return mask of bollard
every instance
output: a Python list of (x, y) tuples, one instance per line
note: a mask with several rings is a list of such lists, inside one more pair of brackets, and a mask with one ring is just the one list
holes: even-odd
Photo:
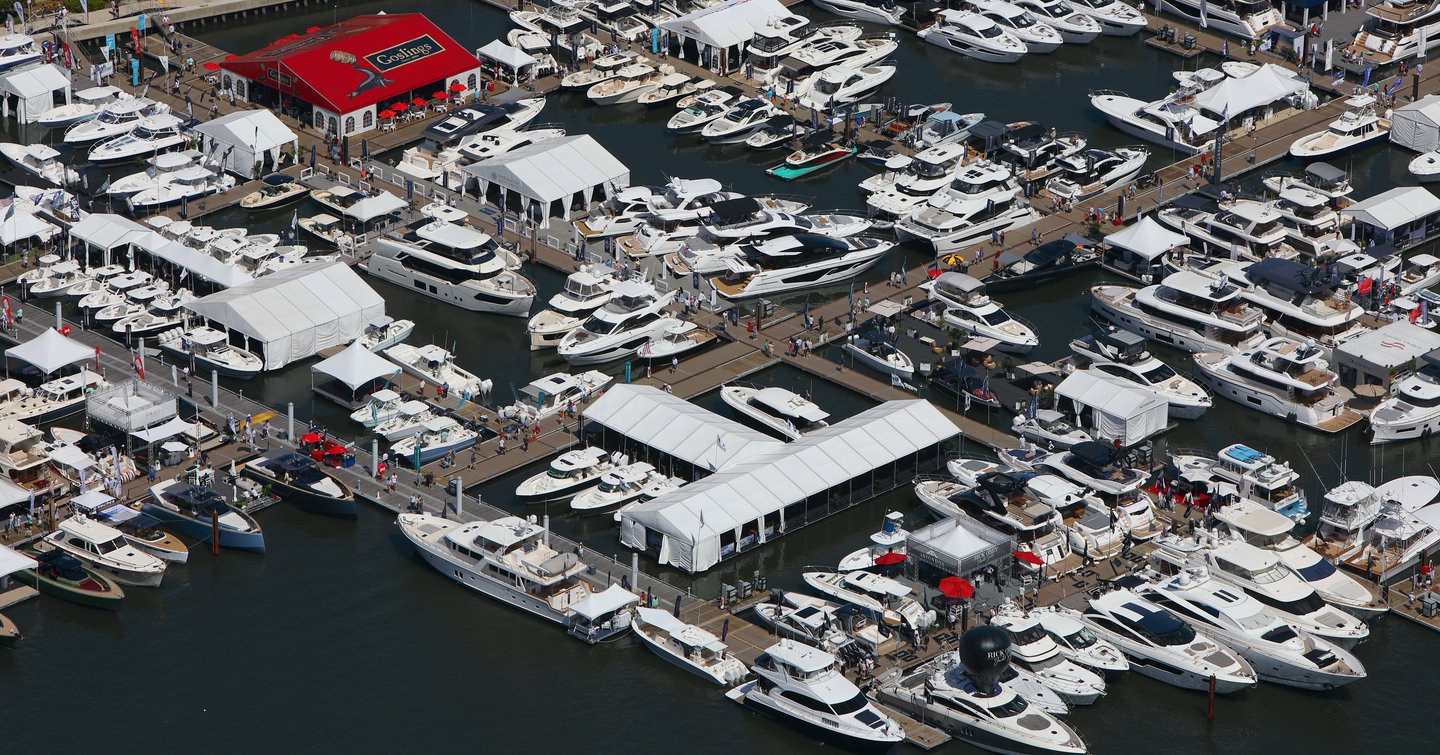
[(63, 323), (61, 307), (62, 303), (59, 299), (55, 303), (55, 328), (57, 331), (62, 329)]
[(371, 473), (372, 477), (378, 477), (379, 473), (379, 449), (378, 438), (372, 438), (371, 447)]
[(175, 364), (170, 365), (171, 380), (172, 384), (178, 385), (178, 370)]
[(630, 580), (633, 588), (638, 590), (639, 584), (639, 580), (638, 553), (632, 553), (631, 571)]
[(212, 407), (218, 407), (218, 393), (219, 389), (218, 382), (218, 372), (212, 369), (211, 382), (211, 403)]
[(455, 509), (457, 516), (461, 513), (463, 505), (463, 481), (461, 477), (457, 475), (454, 479), (456, 484), (455, 497)]
[(545, 514), (542, 521), (543, 535), (543, 543), (548, 546), (550, 543), (549, 515)]
[(290, 401), (287, 405), (287, 438), (292, 444), (296, 443), (296, 439), (294, 425), (294, 403)]

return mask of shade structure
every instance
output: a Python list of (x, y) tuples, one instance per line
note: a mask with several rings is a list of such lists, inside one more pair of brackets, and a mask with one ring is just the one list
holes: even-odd
[(873, 563), (878, 566), (893, 566), (904, 562), (907, 558), (905, 554), (891, 551), (880, 555), (874, 559)]
[(388, 106), (388, 109), (398, 112), (402, 112), (408, 109), (410, 103), (402, 101), (398, 101)]
[(32, 122), (57, 103), (55, 93), (63, 93), (63, 101), (68, 104), (71, 98), (71, 83), (68, 71), (53, 64), (24, 66), (0, 73), (0, 94), (4, 95), (0, 100), (0, 113), (7, 117), (14, 116), (21, 125)]
[(176, 417), (174, 417), (164, 423), (153, 427), (135, 432), (134, 436), (144, 442), (151, 443), (158, 443), (181, 434), (193, 434), (198, 426)]
[(255, 178), (265, 173), (268, 168), (279, 168), (282, 151), (288, 147), (293, 155), (299, 152), (299, 137), (270, 110), (257, 109), (237, 111), (197, 125), (194, 130), (205, 136), (205, 156), (216, 163), (222, 162), (225, 169), (244, 178)]
[(448, 93), (443, 91), (432, 92), (432, 99), (443, 100), (448, 98)]
[(392, 110), (382, 110), (377, 116), (382, 119), (389, 119), (395, 117), (396, 113)]
[(452, 92), (461, 92), (465, 91), (466, 87), (458, 82), (453, 82), (448, 89)]
[(1164, 430), (1168, 423), (1168, 404), (1164, 399), (1136, 388), (1131, 384), (1096, 370), (1077, 370), (1066, 377), (1055, 389), (1056, 396), (1073, 404), (1074, 414), (1087, 418), (1083, 428), (1100, 438), (1117, 441), (1126, 446), (1132, 446)]
[(14, 202), (0, 210), (0, 243), (7, 246), (30, 238), (47, 239), (59, 230), (58, 227), (34, 215), (31, 211)]
[(239, 55), (231, 54), (227, 54), (224, 59), (226, 61), (232, 60), (236, 59)]
[(326, 375), (344, 384), (353, 391), (365, 384), (377, 379), (396, 375), (400, 370), (396, 364), (372, 352), (356, 342), (337, 354), (314, 365), (311, 371)]
[(1135, 223), (1106, 237), (1104, 242), (1110, 246), (1128, 251), (1147, 260), (1153, 260), (1174, 249), (1189, 244), (1189, 237), (1166, 228), (1148, 215), (1142, 217)]
[[(630, 170), (588, 134), (543, 140), (464, 167), (468, 180), (479, 184), (482, 195), (493, 194), (492, 187), (498, 187), (511, 196), (518, 195), (527, 209), (538, 201), (547, 215), (568, 215), (572, 207), (587, 206), (630, 184)], [(563, 206), (561, 212), (553, 212), (556, 202)]]
[(87, 361), (93, 358), (95, 353), (93, 349), (51, 329), (46, 329), (43, 333), (27, 342), (6, 350), (5, 356), (28, 363), (47, 375), (69, 365)]
[(1411, 186), (1394, 188), (1353, 203), (1342, 210), (1342, 214), (1364, 224), (1382, 231), (1394, 231), (1440, 213), (1440, 199), (1424, 187)]
[(423, 98), (417, 97), (413, 99), (412, 98), (411, 103), (417, 107), (422, 107), (429, 103)]
[(321, 27), (315, 26), (310, 26), (305, 30), (307, 34), (312, 34), (317, 32), (321, 30)]
[(974, 586), (966, 579), (951, 575), (940, 580), (938, 587), (941, 594), (951, 598), (960, 599), (968, 598), (974, 596)]
[(4, 577), (19, 571), (38, 568), (38, 564), (35, 559), (3, 545), (0, 545), (0, 577)]
[(1018, 560), (1026, 563), (1038, 566), (1043, 565), (1043, 559), (1035, 553), (1027, 551), (1020, 551), (1012, 551), (1012, 555)]

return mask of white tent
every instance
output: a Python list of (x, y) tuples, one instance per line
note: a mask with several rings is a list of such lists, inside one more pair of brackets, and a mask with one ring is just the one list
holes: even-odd
[(134, 436), (142, 441), (149, 443), (161, 442), (178, 435), (187, 434), (194, 435), (198, 425), (184, 421), (177, 416), (172, 418), (164, 423), (153, 427), (135, 432)]
[(362, 223), (366, 223), (389, 214), (397, 212), (407, 207), (406, 201), (391, 193), (383, 190), (372, 196), (368, 196), (347, 207), (344, 211), (344, 215)]
[(43, 241), (48, 239), (58, 231), (58, 227), (37, 217), (27, 208), (13, 202), (0, 211), (0, 245), (8, 246), (27, 239), (37, 238)]
[(112, 264), (114, 251), (152, 235), (153, 231), (120, 215), (104, 213), (92, 213), (70, 227), (69, 233), (70, 239), (82, 242), (86, 247), (103, 252), (104, 264)]
[(625, 384), (612, 386), (582, 413), (586, 421), (623, 435), (631, 440), (688, 463), (714, 471), (755, 455), (783, 446), (781, 441), (651, 386)]
[(92, 348), (61, 334), (56, 330), (47, 328), (44, 332), (30, 341), (5, 350), (5, 356), (31, 364), (47, 375), (69, 365), (94, 359), (95, 352)]
[(0, 113), (7, 117), (13, 114), (20, 124), (32, 123), (42, 114), (56, 105), (55, 92), (63, 92), (63, 102), (68, 105), (71, 100), (70, 78), (65, 70), (53, 64), (41, 64), (10, 71), (0, 74)]
[(384, 300), (344, 263), (335, 262), (324, 264), (308, 264), (271, 274), (251, 282), (192, 301), (185, 306), (188, 310), (217, 324), (220, 328), (237, 331), (248, 337), (264, 360), (266, 369), (275, 369), (313, 355), (326, 348), (348, 343), (359, 337), (369, 322), (384, 314)]
[(911, 557), (954, 575), (960, 576), (970, 573), (994, 560), (1008, 556), (1011, 550), (1011, 537), (962, 514), (956, 517), (949, 517), (912, 532), (906, 540), (908, 552)]
[(1397, 230), (1406, 225), (1423, 220), (1440, 212), (1440, 199), (1427, 189), (1416, 186), (1394, 188), (1354, 203), (1344, 208), (1341, 213), (1360, 223), (1388, 232)]
[(482, 60), (504, 66), (512, 71), (512, 81), (521, 74), (523, 69), (536, 63), (537, 59), (500, 39), (495, 39), (476, 51), (476, 57)]
[[(38, 568), (38, 563), (35, 559), (3, 545), (0, 545), (0, 579), (19, 571)], [(4, 505), (13, 505), (13, 502), (0, 502), (0, 508)]]
[(611, 584), (605, 590), (593, 593), (586, 597), (570, 605), (567, 610), (567, 614), (575, 614), (589, 621), (594, 621), (629, 605), (639, 603), (640, 597), (617, 584)]
[[(710, 49), (713, 56), (729, 48), (743, 46), (768, 27), (773, 19), (794, 15), (778, 0), (728, 0), (662, 23), (660, 27), (682, 41), (682, 56), (691, 57), (685, 49), (686, 41), (697, 50)], [(743, 51), (738, 49), (733, 53), (727, 54), (727, 67), (733, 69), (739, 65)]]
[(73, 498), (69, 502), (73, 509), (79, 509), (91, 512), (107, 507), (117, 500), (101, 488), (95, 488)]
[(272, 170), (279, 166), (282, 148), (291, 147), (291, 156), (298, 155), (298, 136), (292, 131), (269, 110), (240, 110), (197, 125), (195, 131), (204, 136), (204, 153), (207, 159), (223, 163), (225, 169), (241, 177), (251, 179), (258, 177), (264, 172), (266, 157)]
[[(600, 201), (618, 189), (629, 185), (630, 170), (589, 135), (577, 135), (541, 141), (465, 167), (464, 170), (479, 187), (480, 196), (487, 196), (493, 185), (503, 195), (512, 192), (521, 197), (521, 203), (528, 211), (532, 203), (540, 203), (546, 210), (541, 214), (567, 218), (580, 213), (593, 201)], [(558, 211), (551, 205), (564, 202)]]
[(890, 401), (789, 443), (728, 466), (717, 473), (622, 512), (621, 543), (638, 550), (647, 550), (657, 535), (659, 539), (658, 561), (693, 573), (707, 570), (744, 547), (764, 543), (796, 528), (786, 525), (786, 509), (797, 504), (809, 505), (849, 486), (854, 480), (951, 439), (960, 431), (935, 406), (923, 400)]
[(329, 376), (349, 387), (352, 391), (373, 380), (394, 375), (401, 370), (396, 364), (372, 352), (356, 342), (337, 354), (314, 365), (311, 371)]
[(1147, 260), (1153, 260), (1176, 248), (1187, 245), (1189, 241), (1188, 237), (1167, 228), (1148, 215), (1142, 217), (1135, 223), (1106, 237), (1103, 242), (1110, 246), (1128, 251)]
[(1121, 445), (1130, 446), (1162, 431), (1167, 427), (1168, 403), (1160, 398), (1094, 371), (1080, 370), (1069, 375), (1055, 388), (1057, 399), (1066, 399), (1073, 403), (1074, 413), (1080, 417), (1082, 426), (1100, 438), (1120, 441)]
[(1389, 135), (1390, 141), (1403, 147), (1423, 153), (1440, 148), (1440, 95), (1432, 94), (1394, 110), (1392, 118), (1392, 125)]
[(235, 265), (225, 263), (201, 250), (190, 247), (151, 231), (131, 242), (134, 249), (146, 252), (158, 259), (169, 262), (198, 277), (227, 288), (237, 286), (253, 280), (252, 275)]
[(1228, 78), (1219, 84), (1196, 95), (1194, 99), (1195, 107), (1221, 119), (1240, 117), (1249, 111), (1266, 107), (1293, 94), (1308, 89), (1308, 84), (1290, 72), (1273, 64), (1265, 64), (1252, 74), (1241, 79)]

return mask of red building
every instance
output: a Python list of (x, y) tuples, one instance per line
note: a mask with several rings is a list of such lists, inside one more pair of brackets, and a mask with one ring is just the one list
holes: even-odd
[(353, 135), (375, 129), (379, 113), (392, 103), (420, 98), (430, 100), (435, 92), (450, 92), (454, 83), (474, 92), (482, 67), (477, 58), (421, 14), (386, 14), (357, 17), (307, 34), (293, 34), (259, 50), (221, 63), (221, 87), (234, 90), (237, 98), (273, 107), (335, 135)]

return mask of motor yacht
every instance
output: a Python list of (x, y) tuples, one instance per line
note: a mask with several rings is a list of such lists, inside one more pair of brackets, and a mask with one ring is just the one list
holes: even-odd
[(1383, 399), (1370, 414), (1370, 427), (1373, 433), (1371, 443), (1378, 444), (1430, 437), (1440, 426), (1440, 363), (1427, 356), (1420, 357), (1418, 368), (1411, 374), (1393, 383), (1390, 395)]
[(1185, 351), (1236, 354), (1256, 348), (1266, 339), (1261, 327), (1265, 324), (1264, 313), (1241, 298), (1240, 291), (1233, 283), (1183, 269), (1166, 277), (1163, 282), (1138, 289), (1114, 285), (1101, 285), (1091, 288), (1091, 309), (1098, 317), (1114, 325), (1165, 345)]
[(547, 470), (524, 480), (516, 487), (515, 496), (518, 503), (530, 504), (569, 499), (581, 491), (597, 484), (601, 477), (616, 466), (603, 449), (590, 447), (565, 452), (551, 462)]
[(168, 106), (143, 97), (120, 99), (102, 106), (99, 115), (91, 120), (73, 125), (66, 130), (63, 143), (68, 146), (77, 147), (89, 145), (99, 141), (127, 134), (139, 124), (142, 119), (166, 113), (170, 110)]
[(1356, 481), (1344, 483), (1327, 493), (1327, 503), (1321, 514), (1319, 529), (1303, 541), (1319, 554), (1370, 579), (1385, 582), (1388, 577), (1415, 566), (1422, 556), (1430, 552), (1440, 537), (1440, 506), (1430, 505), (1440, 493), (1440, 482), (1430, 476), (1410, 476), (1392, 480), (1375, 488)]
[(61, 153), (47, 145), (38, 143), (28, 144), (0, 143), (0, 153), (18, 168), (50, 184), (63, 187), (75, 185), (80, 181), (79, 173), (59, 158)]
[(842, 348), (854, 361), (903, 381), (912, 381), (915, 376), (915, 365), (913, 360), (896, 346), (894, 337), (876, 330), (869, 330), (847, 336)]
[(1427, 0), (1384, 0), (1364, 8), (1368, 18), (1355, 30), (1353, 40), (1343, 50), (1352, 57), (1377, 66), (1392, 64), (1402, 60), (1424, 54), (1427, 38), (1433, 39), (1440, 35), (1440, 6)]
[(1293, 185), (1281, 191), (1273, 207), (1280, 216), (1280, 221), (1288, 237), (1286, 243), (1308, 256), (1316, 258), (1333, 258), (1358, 251), (1358, 246), (1341, 233), (1341, 216), (1330, 204), (1326, 197), (1316, 192)]
[(1017, 37), (988, 18), (972, 11), (944, 10), (938, 14), (935, 23), (921, 30), (918, 35), (924, 41), (977, 60), (996, 63), (1015, 63), (1028, 52), (1028, 46)]
[[(1010, 535), (1014, 542), (1014, 550), (1033, 554), (1041, 563), (1019, 561), (1022, 567), (1056, 577), (1080, 568), (1081, 560), (1074, 555), (1060, 516), (1054, 507), (1036, 497), (1028, 487), (1029, 480), (1036, 476), (1036, 472), (996, 472), (979, 475), (973, 488), (948, 497), (948, 503), (986, 525)], [(935, 501), (922, 496), (922, 501), (940, 513), (951, 506), (934, 506)]]
[(932, 247), (937, 257), (961, 251), (989, 237), (994, 233), (1008, 231), (1023, 227), (1039, 219), (1040, 215), (1020, 193), (1019, 188), (1009, 188), (991, 197), (954, 199), (945, 190), (932, 197), (930, 201), (896, 223), (894, 227), (897, 236), (902, 242), (913, 240), (924, 242)]
[(1323, 432), (1337, 432), (1363, 420), (1363, 416), (1347, 407), (1349, 391), (1338, 386), (1338, 376), (1330, 370), (1318, 346), (1283, 337), (1268, 340), (1256, 349), (1233, 355), (1216, 352), (1200, 352), (1193, 355), (1197, 378), (1217, 395), (1258, 410)]
[(1307, 522), (1309, 511), (1306, 494), (1299, 484), (1300, 476), (1288, 462), (1283, 463), (1271, 456), (1246, 445), (1237, 443), (1227, 446), (1217, 454), (1187, 449), (1171, 450), (1171, 463), (1180, 479), (1192, 482), (1203, 482), (1217, 493), (1221, 484), (1228, 486), (1228, 491), (1241, 500), (1254, 502), (1297, 523)]
[(175, 355), (178, 360), (188, 360), (192, 370), (205, 369), (232, 378), (250, 378), (259, 374), (264, 368), (264, 362), (259, 356), (230, 344), (226, 333), (206, 326), (196, 326), (188, 328), (179, 328), (161, 333), (157, 339), (160, 348)]
[(1066, 658), (1084, 667), (1108, 674), (1118, 673), (1129, 670), (1130, 664), (1123, 653), (1114, 645), (1098, 636), (1081, 621), (1081, 612), (1059, 605), (1031, 609), (1028, 615), (1038, 621), (1045, 632), (1055, 643)]
[(575, 330), (566, 334), (557, 347), (558, 354), (573, 365), (585, 365), (602, 363), (630, 356), (649, 340), (663, 338), (666, 328), (670, 325), (665, 310), (677, 295), (673, 290), (661, 295), (653, 285), (637, 280), (615, 283), (611, 299), (591, 315)]
[(245, 463), (241, 473), (270, 488), (283, 499), (306, 511), (324, 515), (351, 518), (356, 517), (356, 499), (351, 489), (337, 477), (327, 472), (321, 463), (312, 458), (293, 451), (283, 449), (268, 453)]
[[(775, 636), (792, 639), (833, 654), (848, 655), (856, 650), (857, 640), (847, 634), (838, 614), (843, 610), (841, 604), (786, 590), (779, 602), (764, 602), (755, 604), (751, 610), (755, 621)], [(889, 636), (894, 636), (894, 631), (882, 623), (876, 628), (883, 627)], [(855, 608), (851, 607), (853, 617)]]
[(648, 108), (658, 108), (672, 103), (681, 98), (694, 93), (698, 90), (698, 83), (704, 79), (693, 78), (688, 75), (672, 71), (663, 74), (655, 87), (639, 95), (635, 101)]
[(74, 93), (69, 103), (56, 106), (40, 114), (35, 123), (47, 128), (66, 128), (98, 117), (103, 107), (108, 104), (132, 96), (117, 87), (107, 85), (91, 87), (79, 90)]
[(133, 129), (123, 134), (99, 143), (90, 148), (87, 158), (91, 163), (103, 163), (123, 161), (183, 148), (189, 140), (183, 132), (181, 120), (177, 117), (167, 113), (147, 117), (138, 121)]
[(1140, 173), (1150, 156), (1149, 150), (1142, 147), (1122, 147), (1112, 150), (1088, 149), (1058, 158), (1056, 162), (1063, 172), (1046, 181), (1045, 188), (1052, 194), (1069, 202), (1079, 202), (1090, 199), (1131, 181)]
[(747, 45), (745, 65), (754, 79), (774, 83), (784, 69), (793, 72), (797, 66), (791, 56), (818, 43), (831, 40), (853, 41), (861, 39), (865, 32), (859, 25), (846, 23), (816, 24), (801, 15), (789, 14), (774, 17), (766, 21)]
[(898, 69), (892, 65), (873, 65), (861, 67), (853, 67), (846, 65), (833, 65), (807, 77), (796, 86), (793, 96), (799, 105), (820, 110), (834, 110), (844, 105), (856, 102), (872, 93), (893, 77)]
[[(487, 160), (530, 145), (566, 136), (566, 129), (558, 126), (534, 126), (518, 130), (510, 129), (489, 131), (478, 135), (458, 149), (460, 160), (473, 163)], [(456, 180), (457, 185), (462, 179), (458, 176)]]
[(1052, 453), (1037, 461), (1036, 469), (1055, 473), (1096, 493), (1112, 510), (1118, 521), (1135, 542), (1144, 542), (1164, 533), (1168, 526), (1155, 512), (1153, 503), (1145, 494), (1143, 489), (1148, 477), (1143, 470), (1126, 466), (1128, 459), (1122, 450), (1106, 444), (1091, 441), (1078, 443), (1068, 450)]
[(0, 71), (6, 71), (45, 59), (49, 60), (50, 54), (42, 49), (32, 36), (13, 32), (0, 36)]
[(1166, 3), (1162, 11), (1185, 19), (1214, 33), (1228, 35), (1247, 42), (1265, 36), (1272, 28), (1285, 27), (1285, 20), (1280, 11), (1267, 0), (1221, 0), (1212, 4), (1201, 0), (1178, 0)]
[(1021, 670), (1028, 672), (1042, 684), (1057, 693), (1070, 705), (1091, 705), (1105, 694), (1106, 684), (1103, 675), (1070, 661), (1047, 633), (1037, 618), (1005, 601), (990, 619), (990, 624), (1004, 629), (1011, 639), (1010, 662)]
[(1217, 277), (1224, 284), (1234, 283), (1241, 298), (1267, 315), (1267, 329), (1271, 336), (1284, 336), (1298, 341), (1313, 342), (1322, 349), (1323, 358), (1332, 360), (1335, 347), (1371, 331), (1361, 320), (1365, 311), (1346, 290), (1337, 268), (1333, 268), (1327, 278), (1305, 263), (1288, 259), (1264, 259), (1252, 263), (1220, 262), (1202, 272)]
[(590, 67), (566, 74), (559, 83), (562, 89), (588, 90), (595, 85), (617, 77), (621, 69), (641, 61), (640, 55), (632, 51), (625, 50), (613, 54), (605, 55), (595, 58)]
[(1172, 613), (1128, 589), (1119, 588), (1090, 599), (1089, 605), (1078, 618), (1092, 633), (1118, 647), (1129, 658), (1131, 670), (1177, 687), (1200, 691), (1207, 691), (1213, 682), (1216, 694), (1230, 694), (1253, 686), (1257, 679), (1254, 669), (1239, 654), (1207, 635), (1199, 633)]
[(366, 271), (371, 275), (471, 311), (526, 317), (536, 294), (535, 285), (508, 266), (507, 259), (513, 255), (489, 235), (466, 225), (437, 220), (432, 220), (400, 234), (382, 236), (376, 243), (376, 253), (366, 262)]
[(1176, 206), (1162, 209), (1154, 215), (1160, 223), (1191, 239), (1192, 247), (1216, 257), (1254, 260), (1277, 257), (1295, 257), (1295, 250), (1287, 244), (1288, 235), (1279, 212), (1271, 205), (1253, 200), (1234, 200), (1222, 203), (1214, 213), (1192, 207)]
[(417, 459), (416, 467), (474, 446), (479, 441), (479, 435), (476, 431), (462, 425), (452, 417), (436, 417), (425, 422), (414, 435), (395, 441), (390, 451), (399, 458), (405, 460)]
[(1301, 175), (1282, 173), (1271, 173), (1262, 177), (1262, 185), (1272, 193), (1277, 195), (1289, 188), (1297, 188), (1317, 193), (1327, 198), (1333, 208), (1338, 210), (1349, 204), (1353, 188), (1345, 172), (1325, 162), (1317, 162), (1306, 165)]
[(213, 536), (218, 525), (220, 546), (263, 553), (265, 549), (264, 535), (260, 524), (249, 514), (231, 505), (223, 495), (209, 488), (204, 488), (176, 479), (158, 482), (149, 489), (149, 497), (142, 503), (141, 512), (180, 535), (197, 540), (207, 540)]
[(633, 627), (637, 636), (646, 647), (666, 661), (723, 687), (730, 687), (742, 681), (750, 674), (744, 664), (730, 652), (725, 644), (713, 634), (697, 626), (685, 623), (665, 611), (642, 606), (635, 609), (636, 615)]
[(251, 212), (276, 209), (307, 198), (310, 193), (310, 188), (286, 174), (272, 174), (264, 178), (260, 188), (242, 197), (239, 206)]
[(653, 483), (669, 479), (648, 462), (634, 462), (608, 470), (600, 476), (596, 485), (580, 491), (570, 501), (570, 510), (583, 516), (610, 513), (640, 498), (643, 492)]
[(942, 318), (946, 327), (955, 328), (982, 338), (991, 338), (998, 342), (997, 349), (1009, 353), (1025, 353), (1037, 346), (1039, 341), (1034, 329), (1027, 323), (1008, 314), (1001, 305), (989, 296), (984, 283), (964, 273), (949, 271), (920, 286), (932, 300), (944, 304)]
[(1091, 42), (1101, 34), (1102, 30), (1100, 23), (1094, 18), (1078, 10), (1065, 0), (1017, 0), (1016, 6), (1029, 12), (1039, 21), (1055, 29), (1066, 43), (1080, 44)]
[[(1122, 92), (1107, 90), (1099, 90), (1090, 93), (1091, 105), (1102, 113), (1113, 126), (1125, 133), (1186, 155), (1193, 155), (1209, 150), (1222, 125), (1191, 105), (1193, 98), (1186, 91), (1149, 102), (1131, 97)], [(1107, 0), (1117, 6), (1135, 11), (1117, 0)], [(1083, 0), (1075, 0), (1077, 9), (1083, 5)]]
[(206, 167), (193, 166), (168, 173), (165, 180), (157, 185), (137, 191), (126, 198), (126, 203), (133, 213), (140, 214), (154, 211), (160, 208), (182, 203), (227, 191), (235, 186), (235, 178), (224, 172), (217, 173)]
[(1145, 27), (1147, 22), (1142, 14), (1132, 6), (1120, 0), (1073, 0), (1073, 6), (1076, 11), (1092, 18), (1100, 25), (1102, 34), (1109, 36), (1132, 36)]
[(891, 0), (815, 0), (815, 5), (831, 13), (860, 21), (891, 26), (900, 25), (905, 10)]
[(425, 561), (438, 571), (471, 589), (550, 621), (566, 625), (569, 608), (589, 597), (594, 592), (580, 577), (587, 567), (577, 553), (557, 551), (549, 545), (548, 530), (535, 523), (512, 515), (487, 521), (460, 522), (428, 514), (404, 513), (396, 518), (400, 531)]
[(765, 127), (770, 118), (782, 112), (762, 96), (742, 98), (730, 106), (724, 115), (705, 124), (700, 133), (703, 139), (712, 143), (729, 143), (742, 142), (755, 132)]
[(1348, 651), (1283, 619), (1258, 600), (1231, 585), (1212, 579), (1204, 568), (1192, 567), (1172, 576), (1148, 579), (1135, 575), (1124, 576), (1118, 583), (1169, 612), (1192, 627), (1224, 643), (1247, 661), (1261, 680), (1302, 689), (1326, 691), (1366, 678), (1364, 666)]
[(518, 391), (516, 403), (497, 409), (497, 416), (506, 420), (522, 420), (529, 424), (537, 423), (567, 410), (576, 410), (579, 406), (600, 393), (612, 380), (611, 376), (595, 370), (574, 374), (561, 372), (544, 376), (531, 382)]
[[(788, 79), (799, 81), (827, 68), (838, 66), (859, 69), (873, 65), (887, 59), (898, 47), (898, 42), (891, 33), (886, 33), (862, 37), (858, 34), (838, 33), (832, 30), (828, 33), (815, 35), (786, 55), (770, 73), (770, 83), (777, 83), (782, 74)], [(859, 27), (849, 27), (859, 32)], [(842, 30), (849, 25), (842, 25)]]
[(461, 395), (489, 393), (488, 381), (483, 381), (476, 375), (458, 366), (455, 361), (455, 355), (439, 346), (432, 344), (417, 346), (406, 344), (398, 344), (382, 351), (383, 355), (399, 365), (406, 372), (449, 393)]
[(869, 571), (859, 570), (842, 572), (828, 567), (808, 567), (801, 575), (806, 583), (823, 594), (872, 612), (890, 626), (904, 626), (917, 631), (933, 626), (937, 620), (936, 611), (923, 607), (913, 589), (897, 581)]
[(1092, 436), (1082, 429), (1076, 427), (1073, 421), (1061, 412), (1050, 409), (1038, 409), (1031, 413), (1018, 414), (1011, 422), (1011, 431), (1019, 437), (1030, 440), (1049, 449), (1067, 449), (1079, 443), (1093, 440)]
[(736, 94), (723, 90), (711, 89), (695, 95), (691, 101), (687, 103), (682, 98), (679, 111), (668, 120), (666, 125), (667, 129), (679, 133), (698, 133), (715, 121), (725, 116), (738, 98)]
[(910, 214), (952, 183), (956, 175), (967, 168), (962, 162), (968, 153), (964, 144), (948, 143), (925, 149), (910, 158), (902, 170), (890, 170), (865, 180), (860, 185), (861, 190), (871, 192), (866, 200), (867, 207), (874, 216), (884, 218), (901, 218)]
[(156, 155), (146, 160), (147, 166), (144, 170), (126, 175), (111, 182), (106, 192), (109, 197), (124, 198), (145, 189), (155, 188), (167, 182), (173, 174), (184, 169), (202, 165), (202, 155), (198, 150), (188, 149)]
[(707, 178), (696, 179), (672, 178), (662, 187), (648, 186), (631, 186), (616, 191), (586, 218), (576, 223), (577, 230), (587, 239), (617, 236), (636, 231), (655, 213), (670, 211), (699, 215), (721, 202), (744, 198), (741, 194), (724, 190), (718, 180)]
[(527, 323), (531, 350), (538, 350), (557, 347), (565, 335), (578, 328), (585, 319), (611, 300), (616, 279), (614, 267), (587, 266), (567, 276), (563, 288), (548, 301), (548, 308), (533, 316)]
[(638, 9), (628, 0), (597, 0), (580, 6), (579, 11), (582, 18), (592, 21), (595, 31), (608, 33), (612, 38), (634, 42), (648, 40), (651, 27), (637, 15)]
[(1133, 333), (1112, 327), (1072, 340), (1069, 345), (1084, 366), (1113, 378), (1127, 382), (1144, 391), (1167, 401), (1171, 418), (1196, 419), (1212, 406), (1213, 399), (1199, 384), (1179, 374), (1147, 350), (1145, 339)]
[(777, 387), (761, 387), (739, 383), (731, 383), (721, 387), (721, 399), (739, 414), (766, 429), (774, 432), (789, 440), (797, 440), (806, 434), (828, 426), (828, 414), (811, 401), (791, 391)]
[(119, 530), (93, 519), (78, 514), (59, 522), (55, 531), (45, 536), (36, 546), (40, 551), (58, 550), (78, 558), (90, 567), (121, 584), (148, 587), (160, 587), (165, 573), (166, 562), (130, 544)]
[(834, 656), (819, 649), (790, 640), (783, 639), (765, 650), (750, 668), (756, 679), (730, 691), (727, 696), (765, 713), (795, 724), (808, 731), (847, 747), (877, 750), (887, 749), (905, 738), (900, 725), (882, 713), (839, 670)]
[(893, 243), (858, 235), (840, 238), (814, 233), (801, 233), (742, 245), (738, 256), (730, 265), (727, 273), (710, 281), (720, 296), (732, 300), (763, 296), (833, 284), (851, 279), (874, 266), (893, 247)]
[(1351, 109), (1329, 124), (1326, 130), (1301, 136), (1290, 145), (1289, 152), (1294, 157), (1305, 159), (1324, 158), (1387, 137), (1391, 125), (1390, 112), (1377, 113), (1375, 98), (1366, 94), (1349, 97), (1345, 102)]
[(586, 96), (590, 102), (600, 106), (616, 105), (636, 102), (644, 95), (658, 88), (664, 75), (647, 63), (637, 62), (623, 66), (617, 70), (614, 77), (592, 85), (586, 91)]
[(978, 0), (974, 3), (975, 11), (1024, 43), (1027, 53), (1049, 53), (1059, 48), (1064, 40), (1059, 31), (1049, 24), (1038, 19), (1028, 10), (1005, 0)]

